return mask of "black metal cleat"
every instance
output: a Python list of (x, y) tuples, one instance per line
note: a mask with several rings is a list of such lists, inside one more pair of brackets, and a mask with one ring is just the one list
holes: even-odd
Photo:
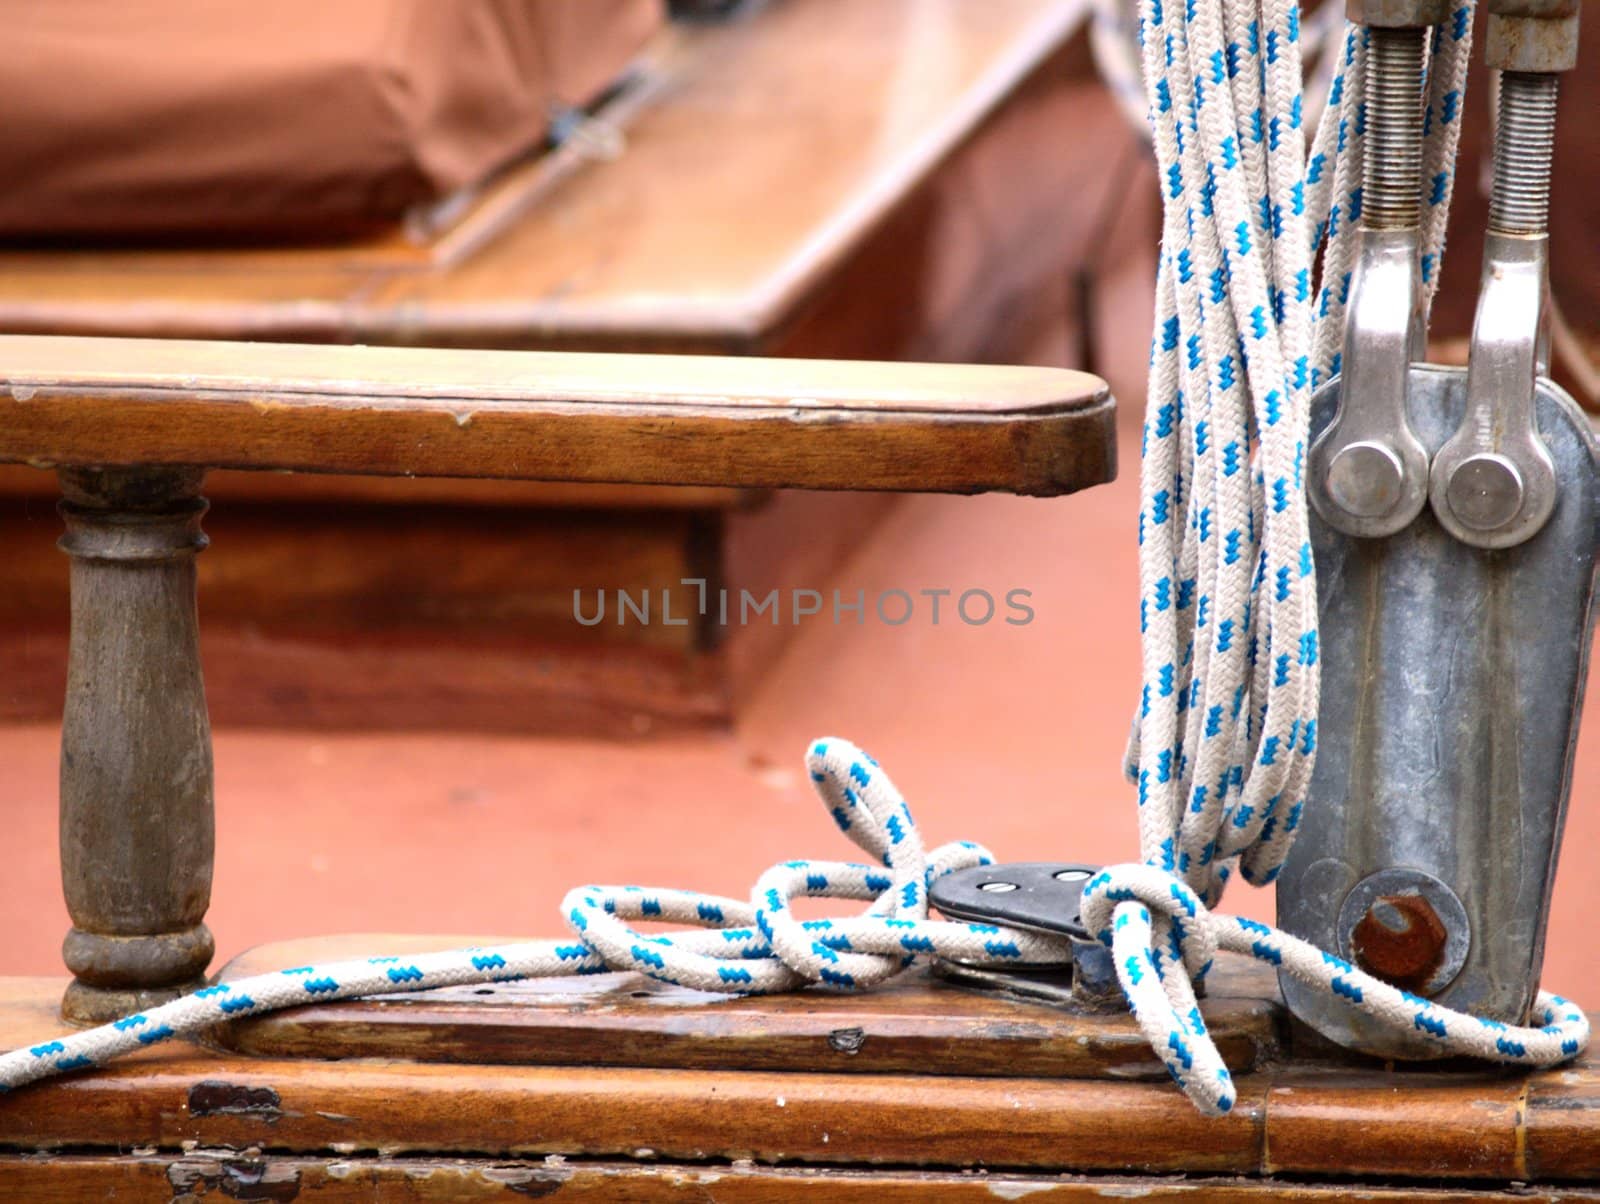
[(1082, 890), (1101, 867), (1077, 863), (1045, 862), (978, 866), (946, 875), (932, 883), (929, 902), (948, 918), (969, 922), (995, 924), (1070, 938), (1072, 950), (1071, 963), (994, 966), (936, 958), (935, 973), (961, 985), (1094, 1008), (1123, 1007), (1109, 951), (1085, 929), (1081, 917)]

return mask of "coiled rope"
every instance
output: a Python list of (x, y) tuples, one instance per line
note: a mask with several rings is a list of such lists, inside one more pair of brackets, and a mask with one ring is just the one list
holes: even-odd
[[(1270, 963), (1394, 1027), (1423, 1034), (1443, 1052), (1529, 1065), (1553, 1065), (1586, 1045), (1589, 1022), (1574, 1004), (1541, 992), (1529, 1028), (1480, 1020), (1399, 990), (1271, 926), (1212, 913), (1234, 868), (1256, 885), (1273, 881), (1293, 839), (1315, 755), (1318, 676), (1315, 586), (1302, 477), (1312, 388), (1337, 373), (1353, 228), (1360, 209), (1363, 37), (1352, 27), (1333, 61), (1326, 108), (1308, 157), (1304, 140), (1299, 7), (1283, 0), (1144, 0), (1139, 27), (1142, 64), (1165, 200), (1139, 519), (1144, 688), (1128, 763), (1138, 785), (1142, 863), (1110, 866), (1085, 885), (1083, 920), (1112, 949), (1120, 982), (1140, 1027), (1178, 1084), (1204, 1113), (1227, 1113), (1236, 1099), (1231, 1076), (1208, 1035), (1194, 994), (1220, 947)], [(816, 985), (849, 991), (880, 983), (931, 955), (996, 964), (1068, 960), (1067, 941), (1003, 927), (928, 919), (928, 884), (952, 870), (993, 862), (983, 847), (962, 841), (927, 852), (904, 800), (878, 764), (845, 740), (816, 742), (806, 759), (813, 785), (839, 828), (879, 864), (789, 861), (765, 872), (746, 901), (682, 891), (589, 886), (570, 892), (562, 906), (574, 938), (309, 966), (215, 985), (141, 1014), (0, 1056), (0, 1091), (224, 1022), (298, 1004), (473, 983), (627, 970), (693, 989), (746, 995)], [(1442, 249), (1473, 11), (1469, 2), (1435, 36), (1429, 80), (1423, 272), (1431, 299)], [(797, 895), (868, 902), (855, 917), (797, 921), (789, 906)], [(644, 920), (693, 925), (690, 930), (650, 936), (632, 926)], [(1320, 286), (1311, 287), (1312, 255), (1323, 251)]]

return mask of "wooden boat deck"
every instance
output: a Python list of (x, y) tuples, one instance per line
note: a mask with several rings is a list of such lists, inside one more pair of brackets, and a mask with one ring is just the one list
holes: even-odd
[[(1226, 1119), (1203, 1119), (1168, 1082), (1133, 1039), (1130, 1060), (1077, 1078), (1017, 1073), (987, 1059), (982, 1038), (929, 1052), (925, 1073), (845, 1072), (851, 1045), (837, 1042), (807, 1070), (756, 1069), (750, 1052), (725, 1054), (724, 1068), (672, 1069), (585, 1065), (452, 1064), (372, 1056), (341, 1060), (241, 1056), (179, 1044), (152, 1048), (118, 1065), (22, 1088), (0, 1102), (0, 1183), (22, 1199), (84, 1198), (123, 1185), (141, 1195), (184, 1180), (257, 1189), (254, 1199), (347, 1198), (356, 1188), (422, 1199), (476, 1198), (494, 1183), (571, 1198), (627, 1183), (631, 1199), (771, 1199), (814, 1182), (921, 1190), (920, 1199), (964, 1199), (978, 1186), (1004, 1199), (1044, 1190), (1069, 1197), (1202, 1191), (1202, 1198), (1316, 1192), (1296, 1179), (1350, 1176), (1417, 1199), (1447, 1187), (1452, 1201), (1494, 1197), (1493, 1183), (1538, 1200), (1598, 1198), (1584, 1183), (1600, 1174), (1600, 1070), (1592, 1055), (1569, 1067), (1523, 1076), (1460, 1068), (1278, 1063), (1239, 1078), (1239, 1104)], [(892, 990), (840, 1001), (831, 995), (739, 1005), (776, 1043), (812, 1011), (848, 1012), (867, 1044), (900, 1006)], [(63, 1030), (55, 1011), (64, 981), (41, 977), (0, 982), (0, 1045), (42, 1041)], [(916, 988), (952, 993), (994, 1033), (1052, 1025), (1065, 1040), (1129, 1025), (994, 997), (973, 1001), (955, 987)], [(572, 991), (569, 1022), (598, 1042), (614, 1027), (617, 985), (598, 979)], [(657, 995), (684, 1025), (709, 1004), (676, 1001)], [(1229, 965), (1207, 1009), (1228, 1009)], [(1236, 980), (1272, 1008), (1258, 975)], [(1130, 1183), (1099, 1175), (1148, 1175)]]

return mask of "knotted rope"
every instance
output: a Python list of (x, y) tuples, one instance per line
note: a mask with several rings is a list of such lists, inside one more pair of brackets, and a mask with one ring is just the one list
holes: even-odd
[[(1194, 993), (1220, 948), (1266, 961), (1394, 1028), (1423, 1034), (1443, 1053), (1543, 1066), (1574, 1056), (1588, 1042), (1589, 1022), (1574, 1004), (1542, 992), (1529, 1028), (1476, 1019), (1395, 988), (1304, 942), (1260, 923), (1212, 913), (1234, 868), (1256, 885), (1273, 881), (1293, 841), (1315, 757), (1318, 665), (1316, 594), (1302, 477), (1312, 388), (1336, 374), (1361, 180), (1363, 33), (1351, 27), (1333, 61), (1327, 104), (1309, 155), (1305, 147), (1299, 9), (1287, 0), (1143, 0), (1139, 50), (1165, 202), (1139, 516), (1144, 686), (1128, 765), (1138, 784), (1142, 864), (1112, 865), (1085, 885), (1083, 921), (1112, 949), (1119, 979), (1139, 1026), (1175, 1080), (1203, 1112), (1227, 1113), (1236, 1099), (1230, 1074), (1207, 1033)], [(575, 938), (302, 967), (216, 985), (137, 1016), (0, 1056), (0, 1091), (236, 1018), (297, 1004), (480, 982), (629, 970), (693, 989), (746, 995), (817, 985), (849, 991), (882, 982), (930, 955), (989, 964), (1068, 960), (1068, 942), (1003, 927), (929, 920), (927, 886), (945, 872), (993, 861), (981, 846), (957, 842), (926, 853), (908, 807), (881, 767), (850, 743), (817, 742), (806, 758), (814, 786), (841, 830), (880, 864), (792, 861), (766, 871), (747, 902), (690, 892), (590, 886), (569, 893), (563, 907)], [(1428, 82), (1423, 275), (1431, 301), (1443, 245), (1473, 12), (1469, 0), (1435, 36)], [(855, 917), (797, 921), (788, 906), (796, 895), (868, 902)], [(664, 936), (639, 933), (640, 920), (696, 925)], [(1321, 281), (1312, 288), (1312, 257), (1322, 247)]]
[(1325, 991), (1394, 1031), (1422, 1033), (1441, 1055), (1462, 1056), (1509, 1064), (1550, 1066), (1572, 1058), (1587, 1045), (1591, 1026), (1579, 1006), (1549, 992), (1538, 993), (1532, 1025), (1516, 1026), (1479, 1018), (1442, 1006), (1391, 985), (1305, 941), (1253, 920), (1212, 913), (1180, 877), (1149, 865), (1127, 864), (1108, 867), (1086, 884), (1081, 915), (1086, 926), (1112, 948), (1118, 977), (1139, 1027), (1178, 1085), (1202, 1113), (1219, 1116), (1230, 1112), (1237, 1098), (1232, 1077), (1206, 1030), (1193, 985), (1206, 977), (1218, 948), (1245, 955), (1285, 971), (1308, 986)]

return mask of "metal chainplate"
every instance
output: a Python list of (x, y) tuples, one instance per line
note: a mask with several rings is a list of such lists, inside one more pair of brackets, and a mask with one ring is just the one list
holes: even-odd
[[(1317, 763), (1297, 840), (1278, 884), (1278, 918), (1285, 930), (1349, 959), (1351, 916), (1345, 900), (1368, 876), (1393, 869), (1437, 878), (1460, 900), (1471, 929), (1460, 969), (1431, 997), (1447, 1006), (1508, 1023), (1524, 1021), (1539, 981), (1551, 889), (1568, 795), (1591, 638), (1600, 502), (1594, 439), (1585, 416), (1559, 387), (1540, 378), (1535, 397), (1536, 420), (1554, 461), (1560, 492), (1548, 524), (1522, 545), (1493, 552), (1467, 546), (1445, 533), (1429, 509), (1394, 537), (1372, 540), (1342, 535), (1311, 515), (1318, 580), (1322, 681)], [(1349, 1008), (1340, 999), (1279, 973), (1284, 997), (1295, 1015), (1342, 1046), (1384, 1056), (1429, 1057), (1438, 1050), (1423, 1034), (1396, 1034)], [(1455, 432), (1467, 401), (1466, 369), (1416, 365), (1410, 371), (1411, 424), (1432, 454)], [(1338, 406), (1337, 379), (1312, 399), (1313, 430), (1325, 428)]]

